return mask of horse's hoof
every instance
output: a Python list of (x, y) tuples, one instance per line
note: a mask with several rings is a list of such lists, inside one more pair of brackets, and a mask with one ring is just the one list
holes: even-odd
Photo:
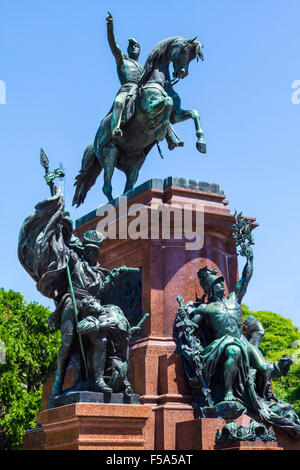
[(196, 144), (197, 150), (201, 153), (205, 154), (207, 153), (207, 149), (206, 144), (205, 142), (197, 142)]

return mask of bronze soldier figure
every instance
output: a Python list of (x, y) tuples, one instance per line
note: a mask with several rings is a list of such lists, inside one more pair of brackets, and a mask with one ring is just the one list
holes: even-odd
[[(116, 272), (114, 277), (108, 276), (109, 272), (100, 266), (97, 261), (103, 239), (103, 235), (99, 232), (95, 231), (89, 231), (84, 234), (82, 255), (80, 256), (73, 250), (70, 252), (69, 265), (76, 302), (80, 314), (82, 300), (83, 301), (87, 296), (92, 294), (95, 298), (99, 297), (104, 291), (112, 287), (116, 278), (120, 276), (121, 272)], [(74, 314), (74, 307), (69, 290), (61, 299), (56, 309), (49, 319), (49, 325), (60, 329), (61, 333), (61, 346), (58, 355), (58, 363), (55, 380), (53, 388), (53, 396), (62, 393), (62, 387), (67, 367), (70, 361), (72, 350), (76, 336), (76, 322)], [(97, 348), (98, 352), (92, 356), (93, 366), (93, 370), (97, 370), (94, 391), (107, 392), (113, 391), (105, 383), (103, 378), (105, 362), (105, 353), (102, 352), (106, 345), (104, 340), (99, 336), (97, 339)], [(79, 363), (79, 351), (73, 357), (73, 363)], [(80, 377), (79, 367), (74, 369), (78, 374), (74, 381), (79, 383)]]
[(123, 112), (128, 94), (133, 93), (136, 89), (143, 72), (143, 67), (137, 62), (140, 54), (140, 45), (134, 38), (130, 38), (127, 50), (128, 56), (125, 55), (117, 44), (113, 29), (113, 17), (109, 12), (106, 19), (107, 23), (107, 31), (108, 41), (116, 62), (118, 75), (121, 85), (113, 104), (112, 110), (111, 127), (112, 135), (116, 137), (121, 137), (123, 134), (120, 128)]
[[(138, 63), (140, 52), (140, 44), (133, 38), (128, 39), (128, 46), (127, 50), (128, 56), (122, 52), (116, 40), (113, 27), (113, 16), (108, 11), (107, 22), (107, 35), (109, 44), (117, 66), (117, 71), (121, 86), (114, 100), (111, 110), (112, 114), (111, 119), (111, 128), (112, 136), (117, 137), (122, 137), (123, 133), (120, 127), (122, 121), (122, 117), (126, 102), (128, 97), (132, 95), (136, 92), (138, 85), (143, 73), (143, 66)], [(181, 140), (174, 137), (171, 126), (168, 126), (166, 137), (169, 149), (172, 150), (176, 147), (181, 147), (185, 144)]]
[[(49, 325), (61, 331), (61, 345), (58, 355), (58, 363), (53, 390), (53, 396), (61, 394), (68, 364), (72, 359), (76, 390), (85, 389), (100, 392), (115, 392), (114, 382), (110, 380), (112, 387), (105, 382), (107, 335), (104, 330), (110, 329), (110, 335), (114, 340), (115, 351), (128, 351), (127, 332), (131, 334), (136, 328), (132, 329), (126, 322), (125, 335), (115, 333), (119, 326), (114, 318), (125, 318), (121, 309), (114, 305), (105, 305), (106, 322), (99, 325), (99, 334), (92, 336), (94, 346), (92, 354), (87, 357), (85, 348), (90, 342), (84, 343), (77, 326), (85, 316), (86, 308), (84, 302), (87, 298), (95, 300), (88, 305), (95, 305), (95, 316), (99, 314), (101, 296), (113, 287), (117, 279), (129, 272), (139, 271), (139, 268), (128, 268), (124, 266), (110, 270), (101, 267), (97, 260), (104, 237), (99, 231), (91, 230), (84, 233), (82, 242), (72, 234), (73, 224), (65, 208), (63, 195), (52, 182), (62, 174), (58, 171), (50, 172), (48, 157), (41, 150), (41, 162), (46, 171), (45, 178), (51, 190), (51, 197), (37, 204), (34, 211), (25, 219), (20, 232), (18, 252), (20, 262), (37, 284), (37, 289), (44, 295), (54, 300), (56, 308), (49, 318)], [(123, 381), (118, 379), (118, 392), (132, 393), (127, 376), (123, 374)], [(123, 370), (128, 369), (129, 356), (123, 353), (121, 359)]]
[(249, 318), (242, 325), (242, 301), (253, 273), (253, 240), (249, 221), (245, 221), (241, 214), (235, 214), (235, 221), (233, 233), (240, 254), (246, 257), (246, 263), (241, 277), (233, 291), (226, 297), (225, 293), (224, 278), (215, 268), (210, 269), (206, 266), (197, 271), (200, 284), (207, 297), (207, 303), (189, 302), (184, 305), (182, 297), (176, 298), (180, 303), (176, 319), (176, 333), (179, 352), (183, 355), (185, 371), (193, 392), (195, 417), (218, 417), (226, 419), (236, 418), (243, 413), (254, 413), (262, 420), (285, 429), (296, 439), (300, 439), (300, 421), (292, 406), (277, 399), (270, 391), (270, 381), (272, 377), (287, 375), (292, 359), (286, 356), (274, 364), (266, 360), (259, 348), (259, 343), (265, 332), (261, 324), (253, 318)]

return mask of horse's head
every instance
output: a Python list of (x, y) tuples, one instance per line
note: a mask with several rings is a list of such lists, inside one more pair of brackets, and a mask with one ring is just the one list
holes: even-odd
[(204, 60), (202, 51), (203, 45), (195, 39), (191, 39), (184, 37), (173, 37), (161, 41), (153, 48), (148, 57), (144, 67), (144, 71), (140, 83), (143, 84), (151, 76), (151, 72), (155, 69), (164, 66), (169, 66), (169, 62), (173, 62), (174, 71), (173, 75), (175, 79), (183, 78), (188, 75), (189, 62), (196, 58), (199, 59)]
[(203, 46), (199, 41), (196, 41), (196, 38), (192, 39), (184, 38), (185, 37), (180, 37), (175, 40), (172, 48), (171, 59), (174, 68), (173, 77), (176, 78), (181, 79), (187, 76), (188, 74), (189, 63), (196, 58), (203, 61), (204, 59), (202, 50)]

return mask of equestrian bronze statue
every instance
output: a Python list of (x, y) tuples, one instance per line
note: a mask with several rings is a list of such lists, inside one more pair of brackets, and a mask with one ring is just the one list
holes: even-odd
[[(118, 74), (121, 84), (121, 88), (118, 92), (111, 110), (100, 123), (94, 142), (87, 147), (84, 153), (81, 169), (75, 180), (76, 191), (73, 200), (73, 205), (80, 206), (84, 201), (89, 190), (95, 183), (102, 170), (104, 174), (103, 192), (110, 202), (113, 198), (111, 182), (115, 167), (125, 173), (126, 177), (125, 193), (133, 188), (137, 180), (140, 169), (153, 146), (166, 138), (170, 149), (184, 145), (181, 141), (173, 138), (178, 136), (171, 125), (190, 119), (194, 120), (197, 140), (196, 147), (202, 153), (206, 153), (206, 146), (198, 112), (194, 110), (185, 110), (181, 108), (181, 99), (173, 88), (176, 83), (188, 75), (190, 62), (195, 59), (203, 60), (202, 45), (198, 41), (181, 36), (169, 38), (159, 42), (151, 51), (143, 68), (137, 62), (139, 55), (140, 47), (135, 39), (129, 40), (128, 57), (122, 53), (116, 42), (113, 30), (113, 21), (110, 13), (107, 19), (108, 37), (110, 46), (116, 61)], [(169, 67), (172, 62), (174, 70), (172, 80)]]

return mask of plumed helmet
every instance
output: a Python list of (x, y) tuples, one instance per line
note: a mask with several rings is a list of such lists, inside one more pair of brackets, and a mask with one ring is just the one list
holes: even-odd
[(84, 247), (91, 246), (95, 247), (99, 249), (100, 249), (102, 243), (104, 239), (104, 237), (102, 233), (94, 230), (91, 230), (84, 233), (83, 241), (83, 245)]
[(219, 275), (218, 274), (216, 268), (210, 269), (208, 269), (206, 265), (197, 272), (200, 283), (201, 286), (206, 294), (208, 294), (209, 298), (212, 297), (213, 291), (213, 287), (219, 280), (224, 281), (224, 277)]

